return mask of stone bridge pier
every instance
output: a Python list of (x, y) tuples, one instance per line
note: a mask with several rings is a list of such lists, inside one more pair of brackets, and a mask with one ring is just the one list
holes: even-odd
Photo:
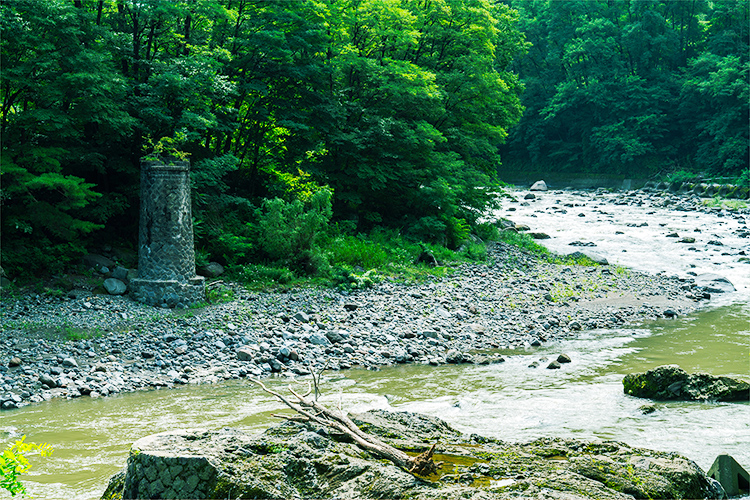
[(186, 307), (194, 303), (205, 301), (205, 282), (203, 277), (195, 276), (195, 256), (190, 194), (189, 161), (162, 162), (143, 160), (141, 164), (141, 199), (138, 255), (138, 278), (131, 281), (132, 296), (137, 301), (159, 307)]

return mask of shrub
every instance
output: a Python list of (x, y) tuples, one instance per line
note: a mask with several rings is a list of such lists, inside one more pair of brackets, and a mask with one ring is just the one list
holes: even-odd
[(268, 283), (288, 284), (294, 279), (294, 275), (289, 269), (276, 267), (272, 267), (260, 265), (248, 265), (241, 268), (239, 272), (239, 278), (243, 281), (249, 284), (257, 284), (264, 285)]
[(359, 266), (366, 269), (370, 269), (382, 266), (388, 262), (388, 255), (382, 246), (371, 240), (366, 240), (361, 237), (347, 236), (340, 236), (331, 241), (330, 246), (331, 264), (345, 264), (351, 266)]
[(496, 225), (489, 222), (478, 224), (475, 228), (475, 233), (478, 237), (484, 241), (497, 241), (499, 238), (499, 231)]
[(259, 215), (260, 245), (261, 249), (271, 260), (284, 262), (298, 270), (310, 274), (320, 271), (324, 260), (315, 247), (315, 243), (320, 233), (326, 226), (332, 216), (331, 191), (324, 188), (314, 193), (306, 204), (299, 200), (287, 202), (279, 198), (264, 201), (262, 210)]
[(331, 271), (331, 282), (337, 287), (345, 289), (360, 289), (369, 288), (373, 286), (377, 279), (377, 273), (373, 270), (367, 271), (363, 273), (357, 273), (350, 266), (339, 265), (333, 267)]

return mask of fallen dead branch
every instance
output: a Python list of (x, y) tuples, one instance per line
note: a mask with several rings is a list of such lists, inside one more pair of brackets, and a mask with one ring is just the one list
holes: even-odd
[(312, 390), (309, 386), (307, 392), (303, 395), (299, 394), (290, 385), (288, 389), (297, 401), (291, 400), (283, 395), (268, 388), (260, 381), (256, 379), (250, 379), (255, 383), (259, 385), (264, 391), (274, 396), (296, 412), (296, 415), (287, 415), (275, 414), (271, 416), (299, 422), (313, 422), (347, 435), (358, 445), (368, 451), (382, 458), (388, 459), (398, 466), (414, 474), (425, 476), (435, 473), (441, 466), (443, 462), (435, 462), (432, 458), (436, 447), (434, 443), (429, 450), (413, 457), (385, 443), (376, 437), (364, 432), (342, 411), (335, 412), (315, 401), (307, 399)]

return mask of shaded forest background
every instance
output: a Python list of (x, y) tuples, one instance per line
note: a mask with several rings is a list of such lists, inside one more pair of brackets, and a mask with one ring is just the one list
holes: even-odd
[(325, 268), (314, 248), (316, 236), (324, 228), (351, 235), (389, 228), (392, 233), (456, 248), (480, 227), (480, 217), (497, 204), (502, 178), (510, 173), (544, 171), (650, 177), (678, 171), (729, 177), (748, 184), (749, 8), (745, 0), (5, 0), (0, 5), (2, 177), (2, 267), (15, 274), (54, 273), (80, 257), (86, 248), (108, 240), (133, 247), (137, 243), (139, 162), (143, 156), (188, 156), (192, 164), (194, 225), (199, 258), (236, 266), (249, 262), (285, 262), (311, 274)]

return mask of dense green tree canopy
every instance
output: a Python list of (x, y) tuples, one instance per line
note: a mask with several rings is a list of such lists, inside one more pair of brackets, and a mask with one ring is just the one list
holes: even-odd
[(467, 229), (494, 200), (498, 147), (521, 114), (519, 80), (508, 68), (512, 59), (526, 48), (514, 11), (504, 5), (482, 0), (7, 0), (2, 3), (2, 209), (4, 265), (15, 268), (50, 265), (46, 254), (72, 258), (90, 236), (102, 230), (135, 239), (138, 202), (138, 159), (152, 148), (177, 148), (191, 155), (194, 168), (196, 232), (208, 251), (252, 257), (262, 199), (276, 197), (306, 203), (323, 185), (331, 188), (336, 218), (350, 220), (359, 230), (387, 224), (417, 235), (455, 245), (466, 236)]
[(505, 171), (526, 169), (601, 173), (639, 177), (681, 169), (709, 175), (739, 176), (748, 166), (749, 55), (750, 4), (742, 0), (506, 0), (520, 15), (520, 27), (532, 46), (528, 53), (516, 59), (514, 66), (526, 88), (523, 100), (527, 110), (503, 150)]
[(273, 257), (268, 245), (260, 244), (270, 215), (312, 210), (329, 217), (319, 202), (333, 200), (333, 221), (358, 231), (386, 225), (416, 237), (458, 246), (482, 214), (496, 202), (499, 168), (595, 172), (636, 176), (679, 168), (735, 176), (748, 168), (748, 3), (742, 0), (4, 0), (0, 5), (0, 132), (2, 136), (2, 221), (3, 267), (37, 272), (74, 259), (92, 239), (117, 237), (136, 244), (140, 158), (153, 150), (189, 154), (193, 165), (195, 230), (201, 255), (234, 263)]

